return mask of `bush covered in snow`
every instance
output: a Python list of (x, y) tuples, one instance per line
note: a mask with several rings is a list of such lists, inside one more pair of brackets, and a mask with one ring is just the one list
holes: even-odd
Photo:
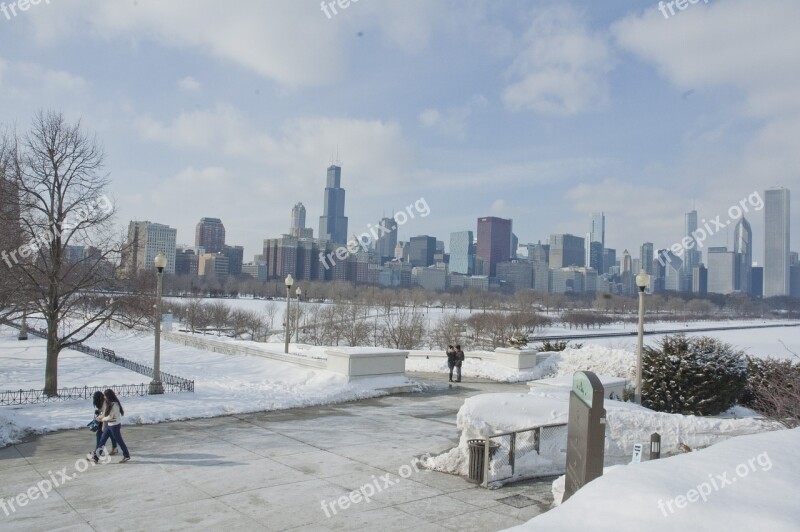
[(775, 420), (790, 428), (800, 427), (800, 363), (789, 360), (764, 359), (751, 357), (747, 357), (748, 371), (747, 385), (741, 403), (761, 413), (768, 418)]
[(661, 412), (701, 415), (716, 415), (732, 407), (743, 394), (747, 378), (747, 365), (743, 353), (714, 338), (706, 337), (688, 337), (682, 335), (664, 337), (659, 343), (657, 348), (646, 347), (643, 352), (642, 405)]

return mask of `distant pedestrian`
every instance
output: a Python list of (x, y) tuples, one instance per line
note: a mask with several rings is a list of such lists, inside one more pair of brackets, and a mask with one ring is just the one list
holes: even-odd
[(455, 365), (457, 369), (457, 382), (461, 382), (462, 378), (462, 365), (465, 359), (465, 355), (461, 348), (461, 346), (457, 344), (455, 347), (456, 349), (456, 360)]
[(455, 349), (453, 345), (448, 345), (447, 352), (447, 361), (449, 369), (449, 382), (453, 382), (453, 372), (456, 365), (456, 353)]
[[(95, 420), (105, 411), (105, 397), (103, 392), (97, 391), (93, 394), (94, 416)], [(99, 448), (101, 439), (107, 425), (107, 423), (98, 421), (100, 425), (99, 429), (95, 432), (96, 438), (96, 442), (95, 449)], [(112, 445), (112, 449), (109, 455), (114, 455), (118, 454), (117, 442), (113, 435), (110, 438)]]
[(113, 390), (107, 389), (104, 394), (105, 398), (105, 407), (96, 420), (107, 423), (94, 457), (95, 462), (99, 461), (98, 455), (104, 447), (106, 441), (113, 436), (123, 451), (123, 457), (120, 461), (121, 464), (130, 460), (130, 454), (121, 434), (121, 418), (124, 414), (124, 410), (119, 400)]

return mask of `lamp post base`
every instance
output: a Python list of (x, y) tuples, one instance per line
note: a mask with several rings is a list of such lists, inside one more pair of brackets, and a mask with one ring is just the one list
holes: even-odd
[(26, 331), (21, 331), (18, 336), (18, 340), (21, 341), (28, 340), (28, 336)]
[(163, 382), (159, 381), (152, 381), (149, 386), (148, 391), (149, 395), (164, 394)]

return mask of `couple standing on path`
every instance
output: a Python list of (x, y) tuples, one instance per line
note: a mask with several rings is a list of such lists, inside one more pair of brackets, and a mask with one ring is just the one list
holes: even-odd
[(117, 445), (122, 448), (123, 454), (123, 458), (120, 460), (121, 464), (130, 460), (130, 454), (121, 434), (121, 416), (124, 415), (124, 410), (114, 391), (108, 388), (105, 393), (95, 392), (93, 399), (93, 403), (95, 407), (95, 420), (100, 424), (99, 429), (96, 433), (96, 447), (92, 457), (96, 464), (99, 460), (99, 454), (106, 454), (105, 445), (106, 441), (110, 439), (112, 443), (112, 448), (111, 455), (118, 454)]
[(454, 367), (457, 368), (457, 380), (454, 382), (461, 382), (461, 372), (462, 364), (465, 359), (465, 355), (461, 348), (458, 344), (454, 347), (453, 345), (449, 345), (447, 349), (447, 353), (449, 372), (449, 381), (453, 383), (453, 371)]

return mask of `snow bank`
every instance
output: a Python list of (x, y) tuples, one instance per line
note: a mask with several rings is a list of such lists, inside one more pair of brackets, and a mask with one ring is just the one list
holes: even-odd
[[(648, 443), (654, 431), (662, 435), (662, 456), (680, 453), (683, 446), (695, 449), (710, 446), (733, 436), (762, 432), (777, 429), (777, 424), (753, 418), (741, 419), (708, 418), (655, 412), (636, 404), (606, 399), (604, 403), (607, 413), (605, 449), (605, 462), (610, 465), (629, 462), (634, 443)], [(564, 423), (568, 421), (569, 389), (557, 389), (546, 392), (533, 390), (528, 394), (515, 394), (503, 393), (478, 395), (467, 399), (457, 415), (457, 426), (462, 431), (458, 446), (440, 455), (426, 458), (426, 466), (431, 469), (461, 475), (468, 474), (468, 440), (541, 425)], [(535, 451), (524, 452), (526, 441), (517, 439), (517, 460), (514, 478), (537, 476), (563, 472), (566, 456), (566, 429), (549, 434), (548, 445), (543, 445), (538, 455)], [(504, 479), (510, 476), (510, 467), (507, 471), (498, 466), (491, 478)], [(508, 451), (508, 443), (504, 438), (496, 440), (501, 444), (500, 455)]]
[[(800, 454), (793, 451), (800, 445), (800, 428), (734, 438), (710, 448), (666, 459), (645, 462), (603, 471), (604, 475), (585, 486), (559, 507), (536, 517), (527, 523), (508, 530), (518, 532), (533, 530), (584, 530), (587, 526), (587, 516), (591, 516), (591, 530), (617, 532), (623, 522), (625, 530), (646, 530), (654, 532), (671, 532), (675, 530), (768, 530), (772, 532), (796, 532), (800, 521), (800, 507), (796, 499), (797, 486), (800, 481)], [(559, 479), (553, 486), (554, 495), (563, 492), (563, 479)]]

